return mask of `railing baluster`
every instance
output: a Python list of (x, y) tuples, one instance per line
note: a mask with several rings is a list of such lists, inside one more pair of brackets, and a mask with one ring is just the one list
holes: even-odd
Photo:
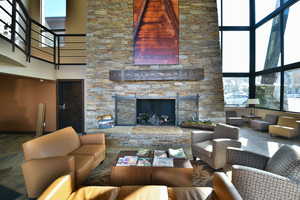
[(12, 19), (11, 30), (11, 34), (12, 48), (13, 53), (15, 50), (15, 40), (16, 36), (15, 38), (16, 26), (16, 0), (12, 0)]
[(32, 43), (31, 45), (32, 30), (32, 23), (31, 18), (27, 18), (29, 19), (29, 34), (28, 49), (29, 47), (28, 52), (28, 57), (29, 55), (28, 62), (32, 61), (31, 60), (31, 50), (32, 48), (31, 47)]
[(58, 59), (57, 68), (59, 71), (60, 65), (60, 47), (61, 49), (60, 45), (61, 47), (60, 42), (60, 35), (57, 36), (58, 38), (57, 37), (58, 41)]
[(53, 62), (55, 66), (55, 69), (57, 69), (56, 64), (56, 39), (57, 35), (55, 34), (52, 36), (54, 37), (54, 41), (52, 42), (54, 42), (53, 47)]
[(31, 19), (27, 18), (26, 34), (26, 61), (30, 62), (29, 61), (30, 55), (31, 38), (30, 40), (31, 26), (30, 20)]

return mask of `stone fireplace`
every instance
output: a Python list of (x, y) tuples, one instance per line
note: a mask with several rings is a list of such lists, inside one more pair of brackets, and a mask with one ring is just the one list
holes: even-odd
[(178, 94), (174, 96), (153, 96), (155, 97), (147, 96), (125, 96), (115, 95), (114, 98), (115, 106), (114, 110), (115, 118), (116, 125), (124, 125), (128, 126), (133, 125), (148, 125), (161, 126), (180, 125), (181, 122), (187, 120), (195, 119), (199, 118), (199, 95), (189, 96), (181, 96)]
[[(96, 117), (103, 114), (112, 114), (120, 125), (137, 124), (138, 113), (144, 112), (139, 106), (151, 99), (153, 103), (148, 102), (148, 106), (144, 106), (145, 109), (154, 104), (155, 100), (165, 99), (175, 104), (175, 111), (168, 107), (168, 114), (174, 123), (178, 124), (182, 121), (191, 119), (194, 117), (224, 121), (224, 104), (221, 63), (217, 17), (216, 0), (201, 1), (197, 0), (181, 0), (179, 5), (180, 13), (180, 26), (179, 65), (133, 65), (133, 0), (104, 0), (100, 1), (88, 0), (87, 51), (86, 84), (86, 103), (85, 107), (86, 121), (86, 130), (97, 128)], [(192, 74), (183, 70), (202, 70), (203, 76), (200, 80), (196, 78), (186, 79)], [(153, 107), (153, 112), (161, 116), (166, 114)], [(174, 74), (182, 77), (173, 79)], [(162, 72), (168, 72), (168, 76), (164, 76)], [(159, 79), (154, 79), (158, 73)], [(182, 100), (176, 101), (177, 96)], [(116, 96), (120, 97), (117, 102)], [(171, 113), (175, 112), (175, 117)]]

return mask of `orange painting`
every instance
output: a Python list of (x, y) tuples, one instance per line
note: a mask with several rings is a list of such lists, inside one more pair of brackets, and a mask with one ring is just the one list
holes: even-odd
[(134, 0), (134, 64), (138, 65), (161, 64), (179, 64), (179, 13), (178, 0)]

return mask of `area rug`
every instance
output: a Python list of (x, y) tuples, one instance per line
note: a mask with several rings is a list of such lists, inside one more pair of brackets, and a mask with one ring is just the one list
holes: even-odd
[(11, 189), (4, 186), (0, 185), (0, 195), (1, 199), (10, 200), (14, 200), (21, 196), (21, 194)]
[[(113, 160), (114, 161), (118, 155), (114, 153), (115, 154), (109, 153), (111, 154), (108, 154), (104, 162), (92, 171), (91, 175), (88, 178), (83, 185), (88, 186), (112, 186), (112, 184), (110, 181), (110, 177)], [(193, 175), (192, 186), (201, 187), (207, 187), (212, 186), (212, 180), (213, 174), (216, 170), (213, 169), (205, 163), (202, 161), (198, 160), (196, 161), (191, 161), (192, 164), (194, 169)]]

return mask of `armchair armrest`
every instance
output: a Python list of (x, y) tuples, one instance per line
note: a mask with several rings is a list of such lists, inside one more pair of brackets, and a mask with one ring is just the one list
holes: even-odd
[(70, 174), (73, 180), (74, 179), (75, 167), (75, 161), (73, 156), (60, 156), (62, 157), (57, 157), (38, 159), (26, 161), (21, 165), (23, 174), (28, 195), (29, 198), (35, 198), (39, 196), (55, 179), (63, 175)]
[(300, 135), (300, 121), (296, 121), (296, 133)]
[(216, 169), (225, 167), (227, 163), (227, 156), (226, 158), (227, 148), (230, 147), (237, 147), (237, 148), (241, 147), (241, 142), (237, 141), (239, 140), (225, 139), (215, 139), (211, 142), (213, 142), (213, 150), (214, 164), (214, 168)]
[(222, 146), (226, 146), (226, 148), (229, 147), (237, 147), (237, 148), (241, 147), (241, 142), (237, 140), (226, 138), (222, 138), (218, 139), (214, 139), (213, 141), (214, 147)]
[(68, 198), (71, 194), (73, 190), (73, 188), (72, 179), (70, 175), (64, 175), (55, 180), (42, 194), (38, 199), (39, 200), (67, 200)]
[(241, 148), (235, 148), (229, 147), (227, 150), (227, 163), (231, 165), (241, 165), (255, 168), (259, 169), (263, 169), (265, 168), (270, 157), (266, 156), (240, 149)]
[(280, 200), (284, 199), (295, 200), (300, 200), (300, 184), (292, 181), (292, 180), (275, 174), (253, 168), (245, 167), (246, 166), (233, 165), (232, 178), (233, 183), (241, 195), (243, 199), (253, 199), (276, 200)]
[(214, 132), (210, 131), (192, 131), (191, 135), (192, 139), (192, 144), (195, 143), (202, 142), (208, 140), (212, 140), (213, 138), (213, 136)]
[(215, 194), (217, 198), (215, 199), (237, 200), (242, 200), (242, 197), (226, 175), (224, 174), (226, 173), (216, 172), (214, 174), (213, 180), (213, 184), (214, 196)]
[(101, 133), (96, 133), (98, 134), (91, 134), (80, 136), (79, 136), (81, 144), (101, 144), (105, 145), (105, 134)]

